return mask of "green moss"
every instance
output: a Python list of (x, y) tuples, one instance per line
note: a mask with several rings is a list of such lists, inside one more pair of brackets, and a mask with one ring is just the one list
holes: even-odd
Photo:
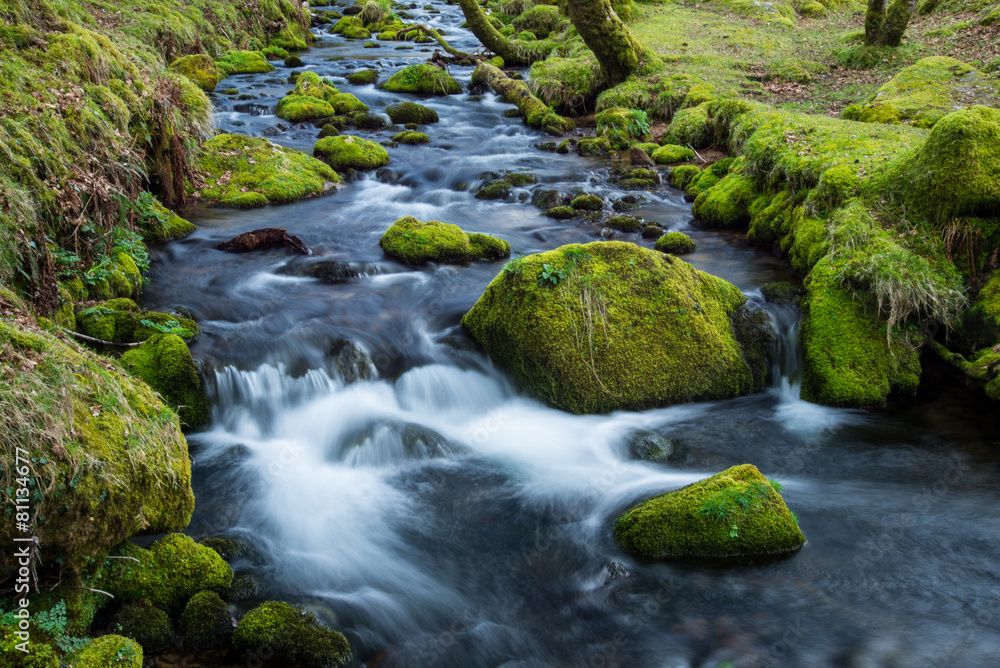
[(658, 164), (670, 164), (694, 160), (696, 156), (692, 149), (682, 146), (669, 144), (665, 144), (654, 151), (650, 157)]
[(597, 137), (595, 138), (582, 138), (577, 144), (577, 150), (580, 156), (602, 156), (606, 155), (611, 151), (611, 147), (606, 137)]
[(701, 192), (695, 201), (692, 210), (699, 224), (727, 228), (745, 227), (750, 221), (750, 207), (758, 194), (751, 179), (731, 172), (715, 185)]
[(122, 298), (87, 307), (80, 312), (77, 322), (81, 332), (95, 338), (118, 343), (129, 343), (143, 341), (154, 335), (167, 332), (189, 339), (198, 335), (200, 331), (197, 323), (187, 318), (154, 311), (142, 310), (130, 299)]
[(255, 580), (252, 575), (245, 573), (235, 575), (232, 585), (221, 595), (226, 601), (235, 602), (248, 600), (259, 597), (259, 588)]
[(199, 544), (212, 549), (228, 562), (247, 551), (247, 546), (240, 541), (234, 539), (216, 536), (205, 538), (199, 541)]
[(695, 199), (709, 189), (719, 183), (722, 178), (709, 168), (701, 172), (696, 178), (692, 178), (685, 189), (688, 198)]
[(671, 170), (669, 174), (669, 184), (675, 188), (683, 190), (691, 183), (701, 176), (702, 170), (698, 167), (694, 165), (682, 165)]
[(147, 600), (128, 602), (121, 608), (112, 621), (111, 629), (120, 635), (131, 639), (141, 645), (145, 655), (157, 654), (175, 645), (174, 632), (168, 615), (162, 610), (156, 607)]
[(142, 278), (140, 270), (131, 256), (125, 252), (118, 252), (107, 261), (90, 269), (84, 277), (88, 285), (87, 291), (90, 298), (102, 300), (120, 297), (134, 297), (138, 295), (142, 284)]
[(592, 108), (600, 88), (602, 77), (599, 65), (592, 53), (588, 50), (571, 58), (552, 56), (547, 59), (536, 62), (531, 66), (529, 85), (533, 93), (548, 105), (563, 113)]
[(623, 215), (615, 215), (605, 220), (604, 225), (612, 229), (629, 233), (636, 233), (641, 231), (644, 226), (642, 219), (633, 216)]
[(281, 60), (283, 61), (289, 57), (288, 51), (282, 48), (275, 46), (269, 46), (261, 50), (261, 52), (267, 60)]
[(288, 202), (324, 193), (344, 181), (335, 171), (322, 162), (297, 151), (280, 147), (262, 138), (253, 138), (240, 135), (223, 134), (214, 137), (205, 144), (197, 165), (208, 174), (207, 185), (201, 192), (203, 200), (211, 204), (241, 208)]
[(382, 115), (360, 111), (353, 114), (352, 116), (355, 127), (360, 130), (375, 131), (381, 130), (385, 128), (387, 123)]
[(346, 93), (340, 93), (329, 99), (337, 115), (352, 114), (359, 112), (365, 112), (369, 110), (368, 106), (361, 102), (357, 97), (352, 94)]
[(680, 260), (633, 244), (618, 242), (597, 242), (585, 245), (571, 245), (518, 260), (516, 270), (500, 272), (464, 319), (463, 324), (496, 363), (509, 369), (520, 387), (528, 388), (551, 405), (575, 413), (605, 412), (620, 409), (636, 410), (678, 402), (736, 396), (762, 388), (767, 365), (752, 369), (734, 332), (733, 319), (744, 308), (745, 296), (731, 284), (703, 273)]
[(329, 117), (337, 113), (329, 102), (314, 97), (294, 94), (280, 99), (275, 112), (277, 116), (294, 123), (309, 121)]
[(213, 92), (218, 84), (226, 75), (215, 63), (211, 58), (203, 54), (196, 54), (179, 58), (170, 64), (170, 68), (189, 79), (202, 90), (206, 92)]
[(192, 597), (185, 607), (179, 621), (179, 629), (183, 635), (185, 648), (196, 651), (225, 648), (229, 646), (233, 632), (230, 613), (225, 603), (215, 591), (202, 591)]
[(377, 81), (379, 74), (377, 70), (371, 69), (364, 69), (350, 74), (346, 77), (349, 83), (355, 85), (368, 85), (373, 84)]
[(442, 69), (428, 63), (422, 63), (409, 66), (393, 74), (382, 86), (385, 91), (396, 93), (409, 93), (427, 95), (448, 95), (461, 93), (462, 89), (458, 82), (450, 75)]
[(313, 614), (300, 611), (284, 602), (267, 602), (250, 611), (241, 619), (233, 636), (233, 647), (238, 654), (245, 656), (260, 654), (266, 649), (273, 660), (285, 664), (299, 665), (305, 668), (330, 668), (346, 664), (350, 658), (350, 647), (346, 639), (336, 631), (323, 627)]
[(655, 244), (655, 250), (676, 255), (690, 253), (696, 251), (696, 243), (685, 234), (680, 232), (672, 232), (661, 235), (657, 240)]
[(604, 204), (603, 200), (599, 197), (595, 195), (580, 195), (573, 199), (570, 205), (573, 209), (577, 209), (591, 211), (598, 211), (602, 209)]
[(364, 28), (364, 25), (358, 16), (345, 16), (338, 20), (327, 32), (333, 34), (341, 34), (348, 28)]
[(409, 123), (424, 124), (436, 123), (439, 122), (439, 117), (436, 111), (425, 106), (412, 102), (402, 102), (390, 105), (386, 107), (385, 112), (394, 124), (401, 125)]
[(567, 206), (558, 206), (550, 208), (544, 212), (545, 216), (557, 219), (569, 219), (578, 215), (578, 212), (571, 207)]
[(215, 65), (227, 75), (261, 73), (274, 72), (275, 67), (268, 63), (263, 53), (256, 51), (237, 50), (228, 52), (216, 61)]
[(52, 315), (52, 319), (55, 325), (73, 331), (76, 329), (76, 319), (74, 309), (74, 301), (72, 295), (67, 287), (60, 283), (57, 288), (58, 302), (56, 309)]
[(318, 139), (322, 139), (326, 137), (334, 136), (338, 136), (340, 132), (334, 124), (328, 123), (322, 126), (322, 128), (318, 136)]
[(495, 172), (484, 174), (485, 182), (476, 193), (476, 199), (494, 200), (507, 198), (511, 189), (518, 188), (537, 183), (539, 179), (534, 175), (529, 173), (514, 172), (497, 176)]
[(347, 39), (356, 40), (366, 40), (371, 37), (371, 33), (366, 29), (362, 27), (352, 26), (348, 26), (342, 30), (340, 34)]
[(392, 141), (399, 142), (399, 143), (413, 145), (429, 143), (430, 139), (428, 135), (424, 133), (410, 130), (405, 130), (405, 131), (398, 133), (392, 137)]
[(805, 274), (829, 251), (828, 230), (828, 225), (826, 221), (809, 215), (804, 207), (795, 207), (786, 219), (787, 225), (787, 232), (780, 242), (782, 251), (788, 254), (791, 265), (798, 273)]
[(60, 664), (57, 652), (49, 645), (32, 638), (28, 640), (28, 650), (27, 654), (16, 647), (23, 642), (15, 633), (15, 629), (0, 626), (0, 660), (6, 668), (59, 668)]
[(132, 558), (108, 560), (104, 565), (102, 582), (108, 592), (123, 600), (135, 600), (148, 599), (150, 603), (172, 614), (180, 613), (189, 599), (202, 590), (221, 592), (231, 585), (233, 577), (232, 569), (215, 551), (196, 543), (185, 534), (175, 533), (161, 538), (145, 550), (130, 543), (122, 543), (112, 555)]
[(676, 491), (652, 498), (621, 515), (615, 524), (615, 537), (625, 550), (648, 558), (713, 559), (743, 561), (795, 552), (804, 545), (805, 539), (796, 521), (775, 486), (749, 463), (732, 468)]
[(303, 96), (313, 98), (327, 102), (331, 102), (336, 95), (340, 92), (333, 84), (312, 71), (304, 71), (296, 78), (294, 91), (292, 91), (293, 95)]
[(794, 194), (788, 190), (784, 190), (773, 196), (764, 196), (754, 200), (749, 209), (750, 221), (747, 236), (748, 242), (752, 244), (764, 244), (777, 242), (789, 233), (791, 226), (789, 221), (794, 205)]
[(143, 662), (143, 651), (141, 646), (133, 640), (117, 635), (109, 634), (96, 639), (77, 654), (72, 663), (73, 668), (142, 668)]
[(210, 411), (207, 398), (195, 363), (183, 339), (174, 334), (155, 334), (147, 339), (143, 345), (125, 353), (121, 360), (123, 366), (131, 373), (144, 380), (150, 387), (161, 395), (166, 403), (177, 411), (183, 425), (189, 429), (197, 429), (207, 424), (210, 418)]
[(674, 114), (664, 139), (665, 143), (698, 148), (709, 147), (712, 143), (707, 106), (703, 104), (698, 106), (679, 110)]
[(502, 240), (479, 234), (467, 234), (457, 226), (437, 221), (422, 222), (412, 217), (404, 217), (394, 222), (381, 238), (379, 244), (389, 255), (396, 258), (409, 265), (417, 265), (429, 262), (447, 263), (480, 260), (493, 260), (508, 256), (510, 252), (509, 244)]
[(793, 303), (797, 302), (803, 292), (788, 282), (773, 282), (761, 285), (760, 290), (765, 301), (771, 303)]
[[(140, 222), (143, 238), (146, 242), (155, 241), (162, 242), (182, 238), (194, 232), (196, 228), (193, 224), (162, 205), (161, 201), (148, 195), (149, 211)], [(140, 207), (144, 200), (140, 198)]]
[(344, 171), (351, 169), (366, 171), (387, 165), (391, 161), (385, 148), (374, 142), (351, 136), (342, 135), (320, 139), (314, 146), (314, 155), (319, 157), (337, 171)]

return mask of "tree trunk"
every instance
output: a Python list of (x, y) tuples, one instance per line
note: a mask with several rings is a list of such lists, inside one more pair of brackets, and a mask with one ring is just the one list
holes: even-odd
[(485, 47), (503, 58), (506, 65), (514, 67), (523, 67), (528, 66), (537, 61), (545, 59), (554, 46), (545, 42), (538, 43), (526, 42), (520, 43), (509, 39), (496, 30), (476, 0), (459, 0), (459, 4), (465, 16), (469, 29)]
[(573, 122), (554, 113), (540, 100), (531, 93), (527, 85), (522, 81), (514, 80), (506, 76), (503, 71), (491, 64), (483, 62), (478, 65), (472, 76), (472, 84), (486, 84), (498, 94), (502, 95), (519, 109), (530, 127), (543, 130), (555, 136), (561, 136), (574, 127)]
[(569, 17), (587, 46), (595, 54), (608, 85), (614, 86), (624, 81), (636, 70), (644, 56), (644, 50), (625, 24), (613, 10), (609, 0), (568, 0), (567, 5)]
[(865, 22), (865, 46), (875, 46), (878, 42), (885, 16), (887, 0), (868, 0)]
[(917, 0), (893, 0), (890, 5), (888, 0), (869, 0), (865, 20), (865, 45), (870, 46), (883, 46), (896, 47), (900, 45), (908, 23), (916, 8)]

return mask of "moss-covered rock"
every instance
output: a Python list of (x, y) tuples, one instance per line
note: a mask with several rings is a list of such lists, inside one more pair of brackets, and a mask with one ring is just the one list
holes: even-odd
[(804, 545), (805, 539), (794, 516), (788, 509), (779, 492), (780, 487), (767, 479), (752, 465), (744, 463), (676, 491), (652, 498), (621, 515), (615, 524), (615, 537), (626, 551), (648, 558), (661, 558), (695, 560), (701, 559), (742, 562), (780, 556), (797, 551)]
[(27, 642), (28, 653), (23, 652), (18, 646), (25, 642), (16, 635), (15, 629), (0, 625), (0, 662), (7, 668), (59, 668), (60, 664), (58, 655), (52, 646), (30, 638)]
[(404, 217), (396, 221), (384, 234), (379, 243), (386, 253), (410, 265), (418, 265), (427, 262), (464, 262), (476, 260), (494, 260), (510, 255), (510, 246), (506, 241), (482, 234), (467, 234), (456, 225), (434, 221), (422, 222), (412, 217)]
[(558, 206), (550, 208), (544, 212), (545, 216), (561, 220), (569, 219), (578, 216), (578, 211), (569, 206)]
[(394, 141), (402, 144), (415, 145), (429, 143), (430, 139), (428, 135), (421, 132), (409, 130), (405, 130), (405, 131), (398, 133), (392, 137), (392, 141)]
[(111, 629), (122, 636), (130, 638), (141, 645), (145, 655), (157, 654), (175, 645), (173, 628), (167, 613), (151, 604), (148, 600), (127, 602), (115, 615), (111, 625)]
[(696, 106), (678, 110), (673, 116), (664, 139), (665, 144), (669, 144), (699, 148), (711, 146), (713, 140), (710, 131), (708, 110), (706, 104)]
[(661, 235), (657, 240), (655, 244), (655, 250), (676, 255), (690, 253), (696, 251), (696, 243), (685, 234), (680, 232), (672, 232)]
[(241, 619), (233, 636), (233, 647), (241, 656), (260, 655), (265, 648), (274, 661), (309, 668), (333, 668), (346, 664), (350, 658), (350, 646), (341, 633), (322, 626), (312, 613), (303, 612), (286, 603), (280, 602), (267, 602), (250, 611)]
[(219, 649), (228, 647), (231, 641), (233, 630), (231, 615), (223, 599), (215, 591), (202, 591), (193, 596), (186, 605), (179, 621), (179, 630), (183, 634), (185, 648), (197, 651), (212, 649)]
[(642, 121), (645, 121), (645, 111), (614, 107), (603, 110), (596, 115), (596, 136), (607, 138), (610, 145), (617, 149), (628, 148), (633, 143), (642, 139), (644, 133)]
[(170, 69), (186, 77), (202, 90), (206, 92), (213, 92), (218, 84), (226, 75), (211, 58), (203, 54), (196, 54), (179, 58), (170, 64)]
[(188, 429), (198, 429), (207, 424), (210, 418), (208, 400), (199, 375), (197, 366), (184, 340), (175, 334), (162, 334), (158, 333), (145, 340), (142, 346), (128, 351), (122, 356), (121, 363), (131, 373), (145, 381), (150, 387), (161, 395), (166, 403), (177, 411), (183, 425)]
[(212, 549), (216, 552), (225, 560), (228, 562), (247, 551), (247, 545), (239, 540), (218, 536), (204, 538), (199, 541), (199, 544)]
[(752, 180), (737, 174), (729, 174), (715, 185), (701, 192), (695, 200), (692, 212), (699, 223), (708, 226), (728, 228), (744, 227), (750, 223), (750, 206), (758, 195)]
[(322, 127), (317, 139), (322, 139), (326, 137), (334, 136), (338, 136), (340, 132), (336, 125), (328, 123)]
[(72, 663), (73, 668), (142, 668), (143, 662), (143, 651), (141, 646), (133, 640), (118, 635), (110, 634), (96, 639), (76, 654)]
[(364, 69), (350, 74), (347, 76), (347, 80), (350, 84), (357, 85), (368, 85), (373, 84), (377, 81), (379, 74), (377, 70), (371, 69)]
[(360, 18), (356, 16), (344, 16), (326, 31), (331, 34), (342, 34), (347, 28), (364, 28), (364, 24)]
[(190, 319), (165, 313), (140, 309), (130, 298), (120, 298), (91, 306), (81, 310), (77, 318), (77, 323), (81, 332), (89, 336), (103, 340), (119, 343), (129, 343), (143, 341), (154, 335), (164, 333), (172, 333), (186, 339), (196, 337), (200, 331), (197, 323)]
[(401, 125), (409, 123), (426, 124), (435, 123), (439, 122), (439, 116), (436, 111), (425, 106), (412, 102), (402, 102), (390, 105), (386, 107), (385, 112), (394, 124)]
[(681, 165), (671, 170), (669, 174), (669, 184), (675, 188), (683, 190), (693, 181), (697, 179), (703, 171), (695, 165)]
[(253, 576), (248, 573), (239, 573), (234, 576), (233, 583), (226, 591), (222, 593), (222, 597), (227, 601), (236, 602), (257, 598), (260, 592), (259, 587)]
[(797, 302), (802, 295), (802, 290), (787, 282), (782, 281), (763, 284), (760, 288), (762, 295), (767, 302), (772, 303), (792, 303)]
[(141, 217), (140, 224), (144, 241), (149, 242), (153, 241), (162, 242), (182, 238), (194, 232), (196, 228), (193, 224), (165, 207), (157, 198), (148, 195), (149, 212)]
[(378, 168), (389, 164), (390, 158), (385, 148), (375, 142), (348, 135), (322, 138), (314, 146), (314, 155), (320, 158), (338, 172), (350, 169), (365, 171)]
[(153, 605), (174, 615), (179, 614), (192, 596), (204, 590), (217, 592), (224, 591), (232, 584), (233, 570), (215, 551), (200, 545), (184, 534), (172, 533), (158, 540), (147, 549), (140, 548), (131, 543), (124, 543), (114, 550), (113, 555), (130, 558), (108, 560), (104, 566), (102, 582), (108, 592), (123, 600), (137, 600), (148, 599)]
[(207, 186), (201, 190), (202, 199), (211, 204), (236, 208), (249, 208), (292, 201), (325, 193), (343, 183), (343, 179), (327, 165), (298, 151), (277, 146), (266, 139), (227, 134), (215, 136), (206, 143), (197, 164), (207, 175)]
[(476, 192), (476, 199), (492, 200), (503, 199), (509, 196), (511, 189), (537, 183), (538, 179), (535, 175), (524, 172), (515, 172), (499, 175), (495, 172), (489, 172), (483, 175), (484, 183)]
[(458, 94), (462, 92), (461, 86), (452, 76), (442, 69), (427, 63), (422, 63), (409, 66), (393, 74), (382, 86), (385, 91), (396, 93), (409, 93), (425, 95), (447, 95)]
[(644, 226), (642, 219), (634, 216), (622, 215), (616, 215), (610, 217), (604, 221), (604, 225), (614, 230), (630, 233), (636, 233), (641, 231)]
[(355, 96), (349, 93), (340, 93), (329, 99), (337, 115), (347, 115), (354, 114), (358, 112), (365, 112), (370, 109)]
[(495, 362), (510, 369), (517, 383), (556, 407), (576, 413), (605, 412), (620, 409), (642, 409), (671, 403), (737, 396), (762, 389), (766, 373), (766, 340), (761, 351), (747, 342), (757, 335), (750, 331), (759, 325), (769, 332), (767, 321), (743, 328), (746, 299), (739, 290), (727, 282), (697, 270), (681, 260), (632, 244), (620, 242), (598, 242), (570, 246), (516, 260), (492, 282), (462, 323)]
[(910, 123), (919, 127), (930, 127), (948, 113), (976, 104), (996, 107), (1000, 102), (1000, 83), (963, 62), (947, 56), (931, 56), (920, 60), (902, 70), (878, 90), (866, 104), (851, 107), (844, 117), (864, 122), (885, 123)]
[(304, 63), (300, 57), (296, 55), (290, 55), (285, 58), (283, 62), (283, 66), (287, 68), (299, 68), (304, 66)]
[(103, 300), (125, 297), (137, 297), (142, 285), (142, 277), (141, 272), (133, 257), (126, 252), (122, 251), (112, 255), (108, 260), (91, 268), (86, 275), (88, 296), (92, 299)]
[(604, 205), (604, 201), (599, 197), (595, 195), (586, 194), (584, 195), (580, 195), (573, 199), (570, 204), (570, 208), (589, 211), (598, 211), (602, 209)]
[(329, 102), (315, 97), (294, 94), (286, 96), (280, 100), (276, 108), (276, 116), (294, 123), (305, 122), (332, 116), (336, 113), (333, 107)]
[(650, 157), (658, 164), (672, 164), (694, 160), (696, 156), (694, 151), (688, 147), (671, 144), (664, 144), (654, 151)]
[(578, 154), (582, 156), (604, 156), (611, 152), (611, 147), (606, 137), (595, 137), (591, 138), (583, 138), (578, 141), (576, 146)]
[(275, 71), (275, 67), (269, 63), (263, 53), (256, 51), (237, 50), (228, 52), (214, 62), (218, 68), (228, 75), (241, 74), (265, 73)]

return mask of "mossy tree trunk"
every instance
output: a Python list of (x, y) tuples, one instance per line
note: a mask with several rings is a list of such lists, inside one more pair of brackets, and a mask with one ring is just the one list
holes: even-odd
[(503, 71), (486, 62), (479, 64), (472, 76), (473, 84), (486, 84), (498, 94), (502, 95), (510, 102), (516, 105), (530, 127), (543, 130), (558, 137), (573, 128), (573, 122), (560, 116), (552, 111), (539, 99), (532, 94), (525, 82), (512, 79), (505, 75)]
[(614, 86), (622, 82), (637, 69), (644, 56), (644, 49), (625, 24), (614, 11), (609, 0), (567, 0), (569, 18), (590, 50), (595, 54), (608, 85)]
[(910, 19), (914, 13), (918, 0), (892, 0), (891, 5), (889, 0), (869, 0), (865, 20), (865, 45), (870, 46), (881, 46), (898, 47), (901, 43), (902, 38)]
[(503, 58), (506, 65), (513, 67), (521, 67), (528, 66), (537, 61), (545, 59), (554, 46), (545, 42), (537, 43), (524, 42), (520, 43), (509, 39), (498, 31), (492, 24), (476, 0), (459, 0), (459, 4), (467, 21), (469, 29), (485, 47)]

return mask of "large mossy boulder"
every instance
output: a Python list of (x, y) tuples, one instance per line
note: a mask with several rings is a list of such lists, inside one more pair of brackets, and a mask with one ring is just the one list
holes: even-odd
[(230, 613), (225, 602), (215, 591), (202, 591), (191, 598), (185, 607), (179, 622), (179, 628), (184, 637), (184, 647), (196, 651), (226, 648), (230, 644), (233, 632)]
[(754, 561), (786, 555), (800, 549), (806, 541), (794, 516), (788, 509), (779, 492), (780, 486), (764, 477), (753, 465), (744, 463), (676, 491), (654, 497), (623, 513), (616, 521), (615, 538), (626, 551), (646, 558), (663, 559), (726, 561)]
[(772, 336), (766, 314), (748, 309), (745, 296), (732, 284), (700, 271), (680, 259), (625, 242), (596, 242), (585, 245), (570, 245), (513, 261), (494, 279), (462, 323), (495, 362), (509, 369), (519, 386), (531, 390), (550, 405), (575, 413), (599, 413), (622, 409), (637, 410), (683, 402), (736, 397), (762, 389), (767, 371), (766, 359)]
[(324, 627), (313, 614), (301, 611), (286, 603), (273, 601), (264, 603), (246, 614), (239, 622), (233, 636), (233, 647), (240, 656), (260, 655), (266, 649), (272, 660), (282, 665), (295, 665), (304, 668), (334, 668), (345, 664), (350, 660), (351, 649), (345, 637), (337, 631)]
[(386, 107), (385, 112), (394, 124), (400, 125), (404, 125), (408, 123), (425, 124), (435, 123), (439, 122), (439, 116), (436, 111), (418, 103), (408, 101), (399, 103), (392, 104)]
[(127, 352), (121, 358), (122, 365), (131, 373), (146, 382), (150, 387), (161, 395), (166, 403), (177, 411), (183, 426), (187, 429), (197, 429), (206, 425), (210, 418), (210, 410), (207, 397), (200, 378), (197, 365), (183, 339), (175, 333), (158, 333), (145, 340), (142, 345)]
[(280, 100), (275, 111), (276, 115), (291, 122), (301, 122), (330, 117), (340, 112), (334, 104), (342, 94), (336, 87), (312, 71), (304, 71), (297, 77), (295, 87), (291, 93)]
[(198, 544), (184, 534), (174, 533), (161, 538), (145, 550), (127, 541), (115, 549), (111, 556), (124, 558), (109, 559), (105, 564), (101, 581), (104, 588), (118, 599), (132, 601), (147, 599), (150, 603), (172, 615), (180, 614), (191, 597), (202, 591), (224, 592), (231, 585), (233, 578), (232, 568), (213, 549)]
[[(24, 329), (0, 320), (0, 370), (9, 370), (2, 378), (4, 405), (10, 408), (0, 412), (0, 426), (9, 445), (24, 449), (32, 460), (32, 475), (49, 482), (33, 496), (34, 532), (43, 554), (54, 555), (42, 565), (59, 569), (65, 583), (77, 582), (89, 565), (128, 537), (143, 533), (157, 534), (187, 526), (194, 506), (188, 450), (174, 413), (142, 382), (130, 376), (106, 358), (44, 332)], [(0, 554), (0, 573), (15, 573), (18, 565), (12, 550)], [(12, 546), (15, 528), (13, 520), (0, 527), (0, 539)], [(11, 304), (15, 298), (4, 293), (4, 299)], [(77, 590), (66, 590), (65, 598)]]
[(211, 58), (203, 54), (196, 54), (179, 58), (170, 64), (170, 69), (185, 76), (201, 89), (206, 92), (213, 92), (218, 84), (226, 75)]
[(975, 104), (993, 106), (1000, 104), (1000, 82), (956, 59), (945, 56), (932, 56), (920, 60), (902, 70), (876, 92), (866, 104), (849, 106), (844, 113), (845, 118), (867, 122), (894, 124), (904, 122), (919, 127), (930, 127), (947, 114)]
[(97, 304), (82, 310), (76, 318), (77, 325), (82, 333), (97, 339), (118, 343), (129, 343), (143, 341), (156, 334), (169, 333), (176, 334), (185, 339), (194, 338), (200, 331), (197, 323), (190, 319), (165, 313), (141, 309), (129, 298), (121, 298)]
[(228, 75), (241, 74), (268, 73), (277, 69), (268, 62), (265, 56), (261, 51), (234, 50), (226, 53), (215, 62), (218, 68)]
[(447, 263), (480, 260), (494, 260), (509, 256), (511, 248), (506, 241), (488, 235), (476, 233), (468, 234), (456, 225), (435, 221), (422, 222), (412, 217), (404, 217), (394, 222), (380, 240), (379, 245), (391, 256), (409, 265), (417, 265), (429, 262)]
[(280, 147), (262, 138), (254, 138), (241, 135), (222, 134), (206, 142), (196, 165), (208, 176), (206, 186), (200, 191), (203, 201), (213, 205), (237, 208), (253, 208), (270, 204), (285, 203), (325, 193), (343, 183), (343, 179), (332, 169), (321, 161), (294, 150)]
[(346, 171), (350, 169), (366, 171), (385, 166), (391, 161), (387, 150), (377, 143), (354, 136), (346, 135), (339, 135), (322, 138), (314, 144), (314, 155), (321, 159), (333, 169), (339, 171)]
[(409, 66), (393, 74), (382, 86), (384, 90), (394, 93), (408, 93), (424, 95), (447, 95), (458, 94), (462, 92), (462, 87), (454, 78), (443, 69), (427, 63), (422, 63)]
[(96, 639), (77, 653), (72, 663), (73, 668), (142, 668), (144, 657), (142, 647), (135, 641), (119, 635), (109, 634)]

